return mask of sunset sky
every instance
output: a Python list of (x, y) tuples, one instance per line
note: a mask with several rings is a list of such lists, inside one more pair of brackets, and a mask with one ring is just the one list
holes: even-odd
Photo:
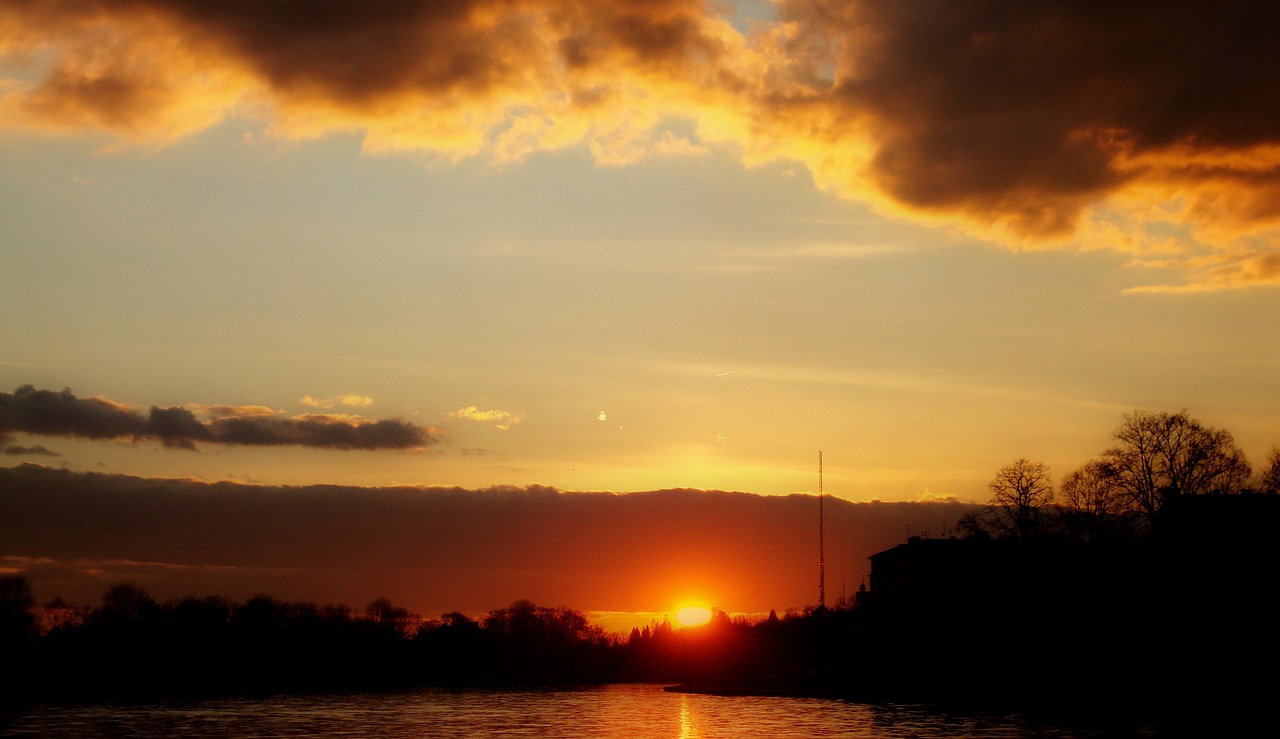
[(1271, 2), (1112, 3), (928, 2), (921, 0), (455, 0), (451, 2), (302, 0), (0, 0), (0, 378), (3, 467), (30, 462), (77, 471), (271, 484), (550, 486), (567, 491), (640, 491), (679, 487), (777, 494), (817, 490), (817, 450), (824, 450), (826, 492), (851, 500), (983, 499), (996, 468), (1022, 456), (1048, 463), (1055, 481), (1104, 449), (1126, 411), (1185, 409), (1208, 425), (1229, 429), (1255, 466), (1280, 439), (1280, 16)]

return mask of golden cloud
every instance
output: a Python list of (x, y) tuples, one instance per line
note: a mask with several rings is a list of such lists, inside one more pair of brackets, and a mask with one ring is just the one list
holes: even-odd
[(316, 398), (308, 395), (301, 398), (299, 402), (306, 406), (324, 409), (332, 408), (338, 406), (365, 408), (373, 403), (372, 397), (350, 393), (341, 395), (322, 398)]
[(457, 418), (461, 418), (483, 423), (493, 423), (497, 429), (507, 430), (513, 425), (523, 421), (523, 415), (495, 409), (489, 410), (480, 410), (477, 406), (471, 405), (454, 412), (450, 415)]
[(1139, 293), (1183, 293), (1206, 292), (1255, 286), (1280, 286), (1280, 254), (1272, 252), (1236, 252), (1232, 253), (1218, 253), (1181, 260), (1134, 260), (1130, 266), (1171, 269), (1183, 273), (1190, 274), (1195, 277), (1183, 284), (1159, 284), (1145, 285), (1129, 288), (1126, 292)]
[(214, 418), (239, 416), (244, 417), (269, 417), (282, 415), (284, 411), (273, 409), (267, 406), (257, 405), (234, 406), (228, 405), (214, 405), (193, 403), (184, 406), (194, 412), (202, 413)]
[(305, 413), (292, 416), (293, 420), (299, 421), (312, 422), (320, 424), (329, 424), (338, 423), (356, 426), (373, 422), (372, 420), (355, 414), (335, 413)]
[(257, 116), (269, 135), (302, 140), (341, 131), (360, 132), (366, 152), (427, 151), (449, 159), (477, 156), (513, 163), (535, 151), (584, 146), (601, 165), (624, 166), (650, 156), (691, 156), (720, 144), (732, 147), (747, 165), (781, 159), (803, 162), (820, 186), (902, 217), (952, 223), (1016, 247), (1059, 245), (1135, 252), (1257, 253), (1227, 270), (1191, 274), (1192, 283), (1271, 284), (1269, 265), (1280, 249), (1280, 52), (1272, 37), (1280, 7), (1246, 0), (1114, 4), (973, 2), (940, 5), (922, 0), (777, 0), (774, 14), (742, 32), (703, 0), (385, 0), (362, 3), (284, 0), (7, 0), (0, 15), (0, 62), (23, 73), (0, 86), (0, 126), (108, 130), (130, 139), (163, 144), (231, 116)]

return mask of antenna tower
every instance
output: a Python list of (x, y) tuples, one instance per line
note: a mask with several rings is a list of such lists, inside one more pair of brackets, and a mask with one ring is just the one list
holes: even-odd
[(825, 610), (825, 544), (824, 540), (825, 530), (824, 499), (822, 464), (822, 453), (820, 449), (818, 453), (819, 471), (819, 511), (820, 515), (819, 560), (819, 610)]

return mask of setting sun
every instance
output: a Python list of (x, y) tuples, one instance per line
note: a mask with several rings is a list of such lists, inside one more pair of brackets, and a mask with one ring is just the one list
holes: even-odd
[(707, 623), (711, 620), (711, 611), (707, 608), (699, 606), (687, 606), (679, 609), (676, 613), (676, 620), (681, 627), (694, 627), (703, 625)]

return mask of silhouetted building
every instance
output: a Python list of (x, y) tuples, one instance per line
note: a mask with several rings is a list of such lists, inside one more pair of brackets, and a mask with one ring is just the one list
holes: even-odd
[(935, 607), (965, 597), (966, 591), (972, 589), (974, 576), (990, 567), (986, 543), (969, 539), (926, 539), (911, 537), (905, 544), (871, 555), (870, 588), (863, 604), (878, 611), (896, 612)]
[[(1076, 542), (1052, 538), (928, 539), (916, 538), (871, 556), (870, 590), (858, 602), (872, 637), (867, 662), (882, 681), (942, 692), (957, 689), (957, 678), (1011, 691), (1043, 689), (1151, 701), (1184, 701), (1198, 695), (1229, 696), (1259, 688), (1253, 674), (1272, 674), (1280, 659), (1279, 614), (1274, 593), (1280, 568), (1280, 496), (1192, 496), (1170, 501), (1154, 523), (1151, 537), (1124, 542)], [(940, 661), (956, 672), (925, 678), (913, 667)]]
[(871, 556), (871, 586), (865, 603), (876, 613), (901, 615), (928, 612), (931, 616), (974, 619), (989, 611), (1045, 606), (1067, 607), (1088, 593), (1116, 579), (1118, 567), (1126, 570), (1132, 565), (1130, 553), (1072, 542), (1043, 539), (925, 539), (913, 536), (908, 542)]
[(1160, 513), (1150, 539), (1118, 542), (1076, 542), (1053, 538), (945, 539), (910, 538), (907, 542), (871, 556), (870, 590), (860, 603), (881, 612), (904, 612), (924, 608), (949, 611), (1032, 597), (1053, 600), (1110, 597), (1139, 588), (1155, 587), (1188, 594), (1183, 599), (1172, 595), (1174, 602), (1191, 599), (1190, 593), (1208, 594), (1211, 602), (1226, 590), (1269, 588), (1280, 567), (1280, 495), (1223, 495), (1219, 496), (1188, 496), (1171, 499)]

